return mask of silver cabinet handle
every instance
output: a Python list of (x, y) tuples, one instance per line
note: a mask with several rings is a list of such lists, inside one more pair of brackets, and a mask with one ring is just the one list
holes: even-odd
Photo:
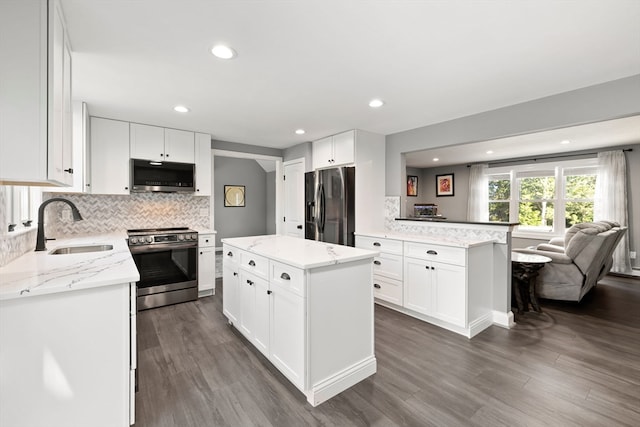
[(290, 276), (285, 272), (283, 272), (280, 277), (281, 279), (286, 280), (290, 280)]
[(382, 287), (380, 285), (376, 283), (375, 285), (374, 283), (374, 288), (379, 289)]
[(255, 260), (250, 260), (248, 264), (248, 265), (252, 266), (252, 267), (256, 265), (254, 261)]
[(382, 245), (378, 242), (374, 242), (373, 245), (374, 246), (379, 247)]
[(427, 254), (433, 255), (437, 255), (438, 254), (437, 251), (433, 250), (429, 250), (428, 249)]
[(376, 259), (373, 263), (376, 265), (379, 265), (377, 266), (381, 265), (381, 262), (377, 260)]

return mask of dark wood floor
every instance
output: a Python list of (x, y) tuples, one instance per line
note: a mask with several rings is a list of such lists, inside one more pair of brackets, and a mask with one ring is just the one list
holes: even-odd
[(640, 280), (607, 277), (579, 305), (542, 300), (543, 313), (526, 313), (516, 317), (517, 326), (510, 330), (493, 326), (471, 340), (376, 305), (376, 355), (379, 369), (375, 375), (315, 408), (249, 344), (228, 326), (221, 312), (221, 294), (194, 302), (139, 312), (139, 391), (137, 395), (137, 427), (244, 426), (629, 426), (640, 426)]

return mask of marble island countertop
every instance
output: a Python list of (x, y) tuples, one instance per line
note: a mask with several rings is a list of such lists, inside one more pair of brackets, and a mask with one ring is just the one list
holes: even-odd
[(465, 248), (494, 243), (495, 239), (484, 239), (471, 237), (465, 238), (459, 238), (436, 235), (430, 235), (412, 234), (389, 231), (382, 231), (380, 232), (357, 232), (355, 236), (365, 236), (377, 238), (383, 238), (422, 243), (435, 244), (445, 246), (460, 247)]
[[(39, 252), (31, 251), (13, 261), (0, 269), (0, 300), (12, 299), (112, 285), (139, 281), (139, 274), (126, 243), (126, 232), (76, 237), (47, 241), (47, 250)], [(113, 245), (113, 249), (108, 251), (53, 255), (50, 253), (58, 248), (73, 246), (87, 246), (90, 245)]]
[(240, 249), (263, 256), (302, 269), (308, 269), (372, 258), (380, 254), (378, 252), (345, 246), (286, 236), (272, 235), (254, 236), (222, 239), (222, 242)]

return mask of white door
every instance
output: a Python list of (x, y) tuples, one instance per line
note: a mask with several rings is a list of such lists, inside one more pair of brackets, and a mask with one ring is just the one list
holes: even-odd
[(274, 365), (291, 381), (301, 389), (304, 385), (304, 366), (305, 302), (303, 297), (272, 283), (270, 327), (271, 331), (271, 338), (270, 345), (271, 353), (270, 358)]
[(304, 212), (304, 176), (305, 168), (303, 159), (289, 161), (284, 163), (284, 216), (285, 234), (294, 237), (304, 238), (304, 227), (305, 223)]
[(431, 262), (412, 258), (405, 258), (404, 265), (404, 307), (424, 314), (431, 315), (432, 311), (432, 281)]

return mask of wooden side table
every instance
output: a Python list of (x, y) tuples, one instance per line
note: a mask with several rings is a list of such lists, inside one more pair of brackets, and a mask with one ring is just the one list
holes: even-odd
[[(528, 311), (530, 302), (534, 310), (538, 312), (541, 311), (535, 295), (535, 283), (540, 270), (547, 263), (552, 261), (551, 258), (540, 255), (511, 252), (512, 270), (512, 289), (515, 295), (519, 314), (524, 311)], [(523, 300), (522, 290), (524, 292), (525, 300)]]

